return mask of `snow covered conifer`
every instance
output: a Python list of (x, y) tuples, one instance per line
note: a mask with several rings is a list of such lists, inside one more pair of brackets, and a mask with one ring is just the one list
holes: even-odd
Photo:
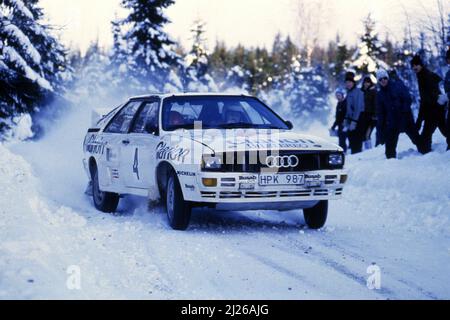
[(174, 75), (173, 68), (178, 68), (180, 64), (180, 59), (174, 50), (174, 43), (162, 28), (170, 21), (162, 11), (174, 3), (174, 0), (122, 0), (122, 6), (129, 11), (129, 15), (118, 24), (123, 32), (122, 38), (126, 44), (128, 61), (127, 62), (128, 69), (131, 76), (140, 82), (140, 91), (163, 91), (168, 81), (173, 85), (178, 86), (177, 81), (172, 81)]
[(380, 68), (389, 69), (388, 65), (379, 58), (386, 51), (378, 37), (376, 30), (376, 23), (369, 14), (363, 22), (365, 31), (361, 38), (361, 42), (352, 58), (352, 66), (357, 72), (357, 79), (367, 75), (371, 75), (375, 83), (376, 81), (375, 73)]
[(310, 67), (302, 65), (301, 60), (301, 56), (292, 57), (291, 73), (287, 76), (288, 82), (285, 88), (286, 94), (285, 98), (289, 101), (289, 108), (288, 112), (296, 119), (300, 119), (303, 124), (309, 123), (311, 119), (316, 119), (326, 122), (326, 118), (329, 111), (329, 107), (327, 102), (328, 86), (322, 67), (319, 65)]
[[(63, 90), (63, 83), (70, 78), (71, 74), (66, 68), (66, 55), (63, 48), (49, 32), (50, 28), (41, 22), (43, 13), (36, 0), (0, 0), (0, 117), (7, 119), (23, 113), (33, 113)], [(3, 127), (7, 127), (7, 120), (2, 120)]]
[(193, 43), (191, 50), (185, 57), (185, 77), (187, 84), (187, 89), (190, 91), (218, 91), (217, 87), (212, 77), (208, 74), (209, 68), (209, 54), (205, 46), (206, 39), (204, 37), (205, 29), (205, 23), (200, 20), (194, 21), (194, 27), (191, 31), (193, 35), (192, 37)]

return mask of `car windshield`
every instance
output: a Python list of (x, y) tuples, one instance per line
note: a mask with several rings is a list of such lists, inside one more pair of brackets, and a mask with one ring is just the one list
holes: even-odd
[(186, 97), (172, 97), (164, 99), (163, 110), (163, 129), (166, 131), (173, 131), (177, 129), (193, 129), (201, 124), (202, 129), (233, 129), (244, 128), (267, 129), (278, 129), (287, 130), (289, 129), (285, 122), (269, 108), (255, 98), (240, 96), (188, 96)]

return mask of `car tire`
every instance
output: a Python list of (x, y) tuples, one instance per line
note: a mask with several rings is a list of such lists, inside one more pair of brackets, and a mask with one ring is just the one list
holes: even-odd
[(320, 201), (317, 205), (311, 208), (303, 210), (304, 214), (304, 218), (307, 225), (310, 229), (316, 230), (322, 228), (325, 224), (327, 220), (328, 212), (328, 201)]
[(169, 177), (167, 185), (167, 189), (165, 193), (166, 197), (166, 204), (168, 220), (170, 225), (172, 229), (180, 231), (185, 231), (188, 227), (190, 222), (191, 214), (192, 209), (190, 203), (186, 202), (184, 199), (179, 181), (174, 172)]
[(112, 213), (116, 211), (119, 203), (120, 197), (117, 193), (104, 192), (100, 190), (98, 175), (98, 171), (96, 168), (93, 177), (93, 198), (94, 204), (97, 210), (107, 213)]

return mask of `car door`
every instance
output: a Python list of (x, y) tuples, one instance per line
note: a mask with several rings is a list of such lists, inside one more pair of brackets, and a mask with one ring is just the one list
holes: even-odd
[(151, 188), (156, 186), (156, 179), (155, 175), (156, 167), (156, 148), (159, 141), (159, 109), (160, 99), (152, 99), (150, 100), (145, 100), (141, 107), (133, 123), (122, 149), (121, 156), (121, 171), (123, 175), (126, 187), (134, 189), (135, 193), (145, 195)]
[(126, 141), (127, 136), (134, 119), (143, 101), (131, 101), (118, 112), (106, 127), (102, 134), (102, 138), (106, 146), (104, 154), (101, 159), (98, 159), (99, 163), (99, 179), (100, 185), (104, 191), (113, 191), (119, 193), (123, 192), (124, 181), (120, 171), (121, 161), (120, 156), (125, 146), (124, 141)]

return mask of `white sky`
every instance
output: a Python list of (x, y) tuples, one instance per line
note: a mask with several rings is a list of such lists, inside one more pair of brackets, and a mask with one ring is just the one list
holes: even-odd
[[(173, 38), (180, 41), (185, 47), (190, 47), (190, 30), (195, 19), (200, 18), (206, 22), (207, 38), (211, 49), (217, 39), (224, 40), (230, 47), (240, 43), (249, 46), (264, 45), (270, 48), (275, 34), (280, 31), (284, 34), (290, 34), (295, 37), (296, 26), (293, 5), (297, 0), (176, 0), (175, 4), (166, 11), (172, 22), (166, 29)], [(379, 30), (383, 36), (388, 32), (393, 40), (402, 39), (404, 26), (403, 4), (414, 19), (424, 12), (421, 2), (426, 7), (433, 6), (437, 0), (325, 0), (328, 9), (323, 13), (326, 19), (326, 25), (322, 37), (325, 42), (333, 38), (338, 30), (346, 42), (355, 42), (359, 33), (362, 29), (361, 20), (371, 11), (378, 22)], [(41, 3), (51, 23), (63, 27), (61, 31), (61, 39), (68, 45), (72, 47), (79, 47), (84, 51), (91, 41), (98, 38), (102, 46), (111, 45), (112, 41), (110, 22), (117, 13), (120, 17), (124, 13), (119, 5), (120, 0), (42, 0)], [(447, 4), (447, 11), (449, 7), (450, 0)]]

